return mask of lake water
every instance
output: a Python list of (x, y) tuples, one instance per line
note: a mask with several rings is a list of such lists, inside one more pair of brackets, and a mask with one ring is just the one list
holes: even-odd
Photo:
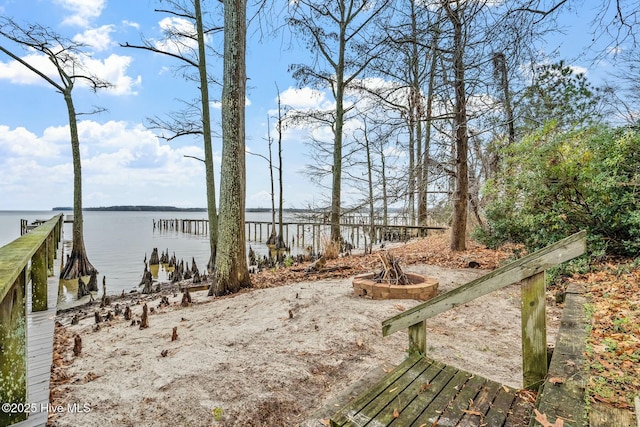
[[(99, 272), (98, 279), (100, 291), (98, 295), (102, 295), (102, 276), (106, 276), (107, 294), (119, 294), (123, 291), (137, 290), (143, 273), (145, 254), (149, 258), (153, 248), (158, 248), (159, 253), (168, 249), (170, 255), (175, 254), (178, 261), (182, 259), (191, 265), (191, 259), (195, 259), (201, 273), (205, 271), (209, 256), (209, 246), (208, 235), (196, 235), (173, 231), (163, 231), (153, 228), (153, 221), (161, 219), (206, 219), (206, 212), (136, 212), (84, 211), (84, 234), (86, 250), (90, 261)], [(53, 211), (0, 211), (0, 247), (20, 237), (20, 219), (26, 219), (30, 222), (37, 219), (49, 219), (57, 213)], [(69, 302), (75, 299), (77, 285), (62, 284), (63, 292), (60, 302)], [(271, 212), (247, 212), (245, 220), (271, 222)], [(64, 238), (65, 254), (70, 253), (71, 249), (72, 223), (64, 224)], [(268, 250), (264, 242), (245, 242), (259, 255), (267, 254)], [(167, 273), (160, 269), (157, 280), (161, 282), (168, 281)], [(295, 217), (290, 214), (284, 214), (285, 222), (295, 222)], [(289, 230), (289, 240), (295, 233), (295, 228)], [(263, 227), (263, 240), (267, 237), (266, 227)]]

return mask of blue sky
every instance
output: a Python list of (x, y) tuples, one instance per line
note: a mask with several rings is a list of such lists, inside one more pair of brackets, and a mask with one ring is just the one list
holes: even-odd
[[(81, 116), (79, 125), (83, 174), (83, 202), (85, 207), (134, 204), (191, 207), (206, 207), (203, 164), (184, 155), (204, 157), (200, 140), (189, 137), (168, 142), (157, 137), (158, 132), (147, 129), (144, 124), (149, 117), (165, 115), (181, 108), (178, 99), (190, 101), (197, 97), (196, 86), (176, 76), (170, 69), (177, 63), (169, 58), (138, 50), (122, 48), (119, 43), (139, 44), (141, 34), (150, 39), (159, 39), (161, 26), (169, 24), (168, 15), (152, 12), (160, 6), (153, 0), (0, 0), (0, 13), (21, 22), (36, 22), (50, 27), (61, 35), (91, 44), (92, 56), (91, 68), (115, 85), (113, 89), (93, 93), (81, 86), (73, 91), (77, 112), (88, 111), (95, 105), (109, 109), (102, 114)], [(52, 88), (6, 56), (0, 55), (0, 210), (44, 209), (72, 205), (72, 170), (67, 117), (63, 97)], [(267, 156), (267, 116), (273, 115), (276, 105), (276, 83), (281, 90), (283, 104), (300, 108), (332, 103), (330, 95), (307, 88), (298, 89), (287, 69), (292, 62), (308, 62), (309, 54), (303, 50), (289, 47), (289, 36), (273, 37), (265, 43), (257, 42), (256, 27), (250, 27), (247, 64), (248, 84), (246, 133), (248, 150)], [(298, 129), (287, 132), (284, 137), (285, 207), (304, 207), (323, 203), (322, 190), (316, 187), (305, 177), (304, 166), (308, 161), (308, 147), (302, 143), (304, 132)], [(270, 207), (269, 173), (266, 161), (254, 156), (247, 156), (247, 207)], [(560, 45), (564, 56), (576, 58), (578, 46), (585, 42), (588, 21), (570, 13), (561, 20), (567, 27), (567, 35), (555, 35), (544, 48), (550, 51)], [(215, 172), (220, 170), (221, 141), (214, 139)], [(214, 88), (212, 96), (214, 121), (220, 122)], [(588, 68), (590, 63), (577, 60), (574, 65)], [(23, 56), (30, 53), (12, 49)], [(12, 48), (4, 39), (1, 44)]]

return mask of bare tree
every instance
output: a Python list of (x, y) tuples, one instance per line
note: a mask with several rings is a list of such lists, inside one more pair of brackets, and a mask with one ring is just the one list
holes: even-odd
[(307, 39), (309, 49), (316, 53), (318, 57), (313, 66), (301, 64), (292, 65), (293, 75), (301, 84), (310, 84), (320, 87), (330, 87), (336, 103), (331, 119), (331, 128), (333, 132), (331, 205), (331, 241), (340, 241), (341, 193), (343, 150), (343, 129), (346, 114), (348, 110), (345, 106), (345, 98), (347, 89), (366, 69), (370, 62), (374, 58), (377, 44), (374, 34), (367, 31), (370, 23), (381, 14), (389, 1), (385, 0), (374, 5), (368, 0), (339, 0), (331, 3), (317, 0), (301, 0), (293, 4), (293, 14), (289, 21), (291, 26)]
[[(208, 265), (210, 273), (214, 265), (217, 251), (218, 221), (212, 147), (212, 132), (209, 96), (209, 79), (207, 68), (205, 34), (219, 32), (223, 28), (214, 26), (205, 30), (202, 17), (201, 0), (190, 0), (186, 3), (180, 0), (163, 0), (171, 6), (172, 10), (162, 9), (155, 10), (182, 19), (186, 19), (194, 24), (194, 31), (186, 31), (182, 28), (171, 28), (166, 30), (164, 42), (159, 45), (144, 38), (142, 45), (121, 44), (125, 47), (141, 49), (179, 59), (181, 66), (177, 69), (181, 71), (185, 78), (198, 82), (200, 94), (199, 107), (193, 103), (186, 103), (186, 108), (179, 113), (174, 115), (170, 121), (155, 118), (151, 120), (151, 126), (167, 130), (172, 133), (168, 140), (187, 135), (200, 134), (203, 138), (207, 207), (209, 227), (210, 259)], [(197, 68), (197, 77), (194, 77), (190, 71)]]
[(61, 272), (60, 278), (68, 280), (90, 275), (98, 272), (90, 262), (85, 249), (83, 230), (82, 185), (80, 147), (77, 124), (77, 113), (74, 105), (72, 93), (76, 83), (84, 84), (94, 91), (112, 86), (98, 77), (85, 67), (82, 61), (84, 54), (84, 45), (65, 38), (45, 27), (38, 24), (28, 24), (20, 25), (7, 17), (0, 17), (0, 35), (23, 48), (33, 50), (46, 56), (54, 67), (52, 75), (47, 70), (38, 69), (4, 46), (0, 45), (0, 51), (19, 63), (44, 80), (63, 96), (67, 109), (69, 123), (73, 164), (74, 181), (73, 185), (74, 217), (72, 232), (72, 250), (68, 261)]
[(245, 150), (245, 109), (246, 87), (246, 0), (224, 0), (224, 62), (222, 104), (222, 121), (223, 143), (221, 172), (220, 209), (218, 245), (213, 282), (209, 290), (209, 295), (222, 295), (236, 292), (251, 285), (247, 264), (245, 241), (245, 207), (246, 185)]
[(464, 56), (465, 50), (464, 30), (465, 10), (468, 6), (462, 1), (456, 0), (453, 4), (446, 0), (443, 3), (446, 14), (453, 28), (453, 63), (455, 98), (454, 120), (455, 138), (456, 187), (454, 195), (454, 210), (451, 228), (451, 249), (455, 251), (461, 251), (466, 249), (466, 230), (468, 209), (469, 187), (468, 162), (467, 103)]

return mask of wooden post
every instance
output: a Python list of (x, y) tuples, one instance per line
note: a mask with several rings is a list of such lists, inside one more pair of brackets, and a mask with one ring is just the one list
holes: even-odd
[(523, 280), (521, 290), (521, 307), (523, 374), (523, 385), (525, 389), (537, 390), (543, 382), (547, 372), (546, 312), (545, 307), (545, 272), (541, 271)]
[(47, 276), (53, 275), (55, 253), (56, 249), (56, 245), (54, 240), (55, 234), (55, 229), (54, 232), (50, 233), (46, 240), (45, 239), (47, 251), (46, 255), (47, 261)]
[(46, 239), (36, 251), (32, 258), (31, 265), (32, 298), (32, 312), (47, 310), (48, 302), (47, 264), (47, 260)]
[(424, 320), (420, 322), (413, 325), (409, 326), (408, 330), (409, 342), (408, 352), (410, 356), (416, 354), (425, 355), (426, 353), (426, 322)]
[[(0, 303), (0, 345), (2, 349), (0, 360), (0, 399), (1, 403), (27, 404), (27, 326), (25, 297), (26, 267), (19, 275), (4, 298)], [(0, 425), (10, 425), (27, 418), (26, 410), (12, 413), (8, 411), (0, 411)]]

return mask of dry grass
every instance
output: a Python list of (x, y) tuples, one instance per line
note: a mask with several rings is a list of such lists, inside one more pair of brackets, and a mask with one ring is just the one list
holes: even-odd
[(339, 258), (340, 248), (340, 242), (332, 241), (328, 235), (322, 235), (320, 240), (322, 249), (323, 255), (327, 260), (333, 260)]

